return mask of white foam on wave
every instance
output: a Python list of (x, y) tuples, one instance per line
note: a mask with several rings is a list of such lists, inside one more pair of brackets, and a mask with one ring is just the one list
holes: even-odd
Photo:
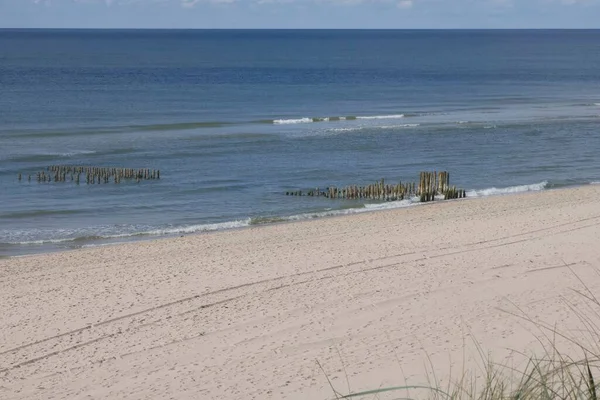
[(102, 247), (113, 246), (121, 244), (120, 242), (117, 242), (113, 243), (97, 243), (87, 244), (80, 246), (83, 248), (89, 248)]
[(17, 245), (33, 245), (52, 244), (56, 244), (70, 242), (76, 240), (73, 238), (65, 238), (61, 239), (56, 239), (34, 240), (27, 241), (11, 242), (6, 242), (6, 244)]
[(333, 128), (328, 131), (335, 132), (346, 132), (363, 130), (365, 128), (363, 127), (356, 127), (352, 128)]
[(388, 209), (402, 208), (420, 204), (415, 202), (415, 200), (400, 200), (398, 201), (393, 201), (382, 203), (365, 204), (364, 207), (349, 208), (345, 209), (329, 210), (320, 212), (306, 213), (281, 218), (282, 221), (299, 221), (325, 217), (338, 216), (362, 213)]
[(362, 116), (355, 116), (348, 117), (344, 116), (334, 117), (316, 117), (312, 118), (308, 117), (285, 119), (279, 119), (273, 120), (273, 124), (298, 124), (318, 122), (343, 121), (350, 119), (363, 120), (395, 119), (404, 118), (405, 114), (393, 114), (391, 115)]
[(210, 224), (202, 224), (179, 227), (157, 229), (137, 234), (139, 236), (144, 235), (153, 236), (174, 235), (172, 234), (192, 233), (214, 231), (228, 229), (240, 228), (249, 226), (251, 221), (249, 218), (244, 220), (236, 220), (227, 222)]
[(238, 220), (220, 223), (191, 225), (187, 226), (162, 228), (122, 233), (108, 234), (105, 233), (96, 235), (92, 234), (88, 235), (73, 236), (57, 239), (24, 240), (18, 241), (7, 241), (6, 244), (19, 245), (33, 245), (56, 244), (89, 240), (101, 240), (122, 239), (149, 236), (165, 236), (179, 234), (205, 232), (213, 231), (246, 227), (250, 225), (250, 218), (243, 220)]
[(527, 185), (521, 185), (502, 188), (495, 188), (495, 187), (483, 189), (466, 191), (467, 197), (483, 197), (488, 196), (510, 194), (526, 192), (544, 190), (549, 182), (545, 181), (543, 182)]
[(421, 125), (417, 123), (411, 124), (388, 125), (380, 126), (367, 126), (353, 127), (337, 128), (333, 128), (328, 131), (335, 132), (343, 132), (358, 131), (372, 129), (389, 129), (404, 128), (417, 127)]
[(417, 123), (412, 123), (414, 124), (410, 124), (392, 125), (378, 126), (373, 128), (384, 129), (405, 128), (410, 127), (417, 127), (421, 125)]
[(402, 208), (414, 205), (421, 204), (416, 201), (418, 201), (417, 197), (412, 199), (403, 200), (381, 203), (366, 204), (365, 209), (369, 211), (382, 210), (400, 208)]
[(291, 119), (282, 119), (274, 120), (273, 123), (276, 124), (291, 124), (310, 123), (314, 121), (310, 118), (306, 117), (305, 118)]
[(69, 157), (78, 155), (82, 155), (95, 154), (96, 152), (97, 151), (89, 150), (72, 150), (74, 151), (69, 151), (57, 154), (65, 157)]
[(600, 181), (593, 181), (589, 183), (592, 185), (600, 185)]
[(403, 114), (394, 114), (393, 115), (389, 115), (369, 116), (357, 116), (356, 119), (370, 120), (379, 119), (398, 119), (403, 118), (406, 116)]

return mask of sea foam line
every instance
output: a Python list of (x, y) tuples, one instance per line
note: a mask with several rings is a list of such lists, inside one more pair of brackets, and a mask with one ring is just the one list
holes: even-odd
[(293, 119), (282, 119), (274, 120), (273, 123), (276, 124), (292, 124), (309, 123), (313, 122), (312, 118), (304, 117), (305, 118)]
[[(159, 236), (168, 236), (178, 234), (188, 234), (232, 229), (283, 222), (301, 221), (333, 216), (338, 216), (401, 208), (425, 204), (419, 202), (417, 197), (409, 199), (389, 202), (360, 204), (353, 208), (327, 210), (316, 212), (304, 213), (288, 216), (258, 217), (211, 224), (198, 224), (186, 226), (152, 229), (143, 231), (118, 234), (94, 235), (56, 239), (38, 240), (11, 242), (6, 242), (3, 244), (20, 245), (30, 245), (57, 244), (69, 242), (77, 242), (97, 240), (125, 239), (129, 238)], [(545, 181), (539, 183), (498, 188), (494, 187), (483, 189), (475, 189), (467, 191), (467, 197), (484, 197), (545, 190), (549, 182)], [(600, 184), (599, 180), (590, 184)]]
[(393, 114), (395, 115), (391, 115), (371, 116), (359, 116), (355, 118), (358, 119), (362, 119), (366, 120), (377, 119), (398, 119), (403, 118), (406, 116), (403, 114)]
[(544, 181), (542, 182), (533, 184), (525, 185), (521, 185), (501, 188), (491, 187), (493, 188), (479, 189), (471, 190), (467, 191), (467, 197), (484, 197), (497, 195), (512, 194), (525, 192), (536, 191), (544, 190), (548, 184), (548, 181)]
[(55, 244), (74, 242), (78, 242), (90, 240), (99, 240), (122, 239), (149, 236), (165, 236), (179, 234), (205, 232), (246, 227), (250, 225), (250, 219), (248, 219), (209, 224), (201, 224), (177, 227), (150, 229), (152, 230), (123, 233), (118, 234), (88, 235), (55, 239), (47, 239), (3, 242), (4, 244), (15, 245), (32, 245)]
[(285, 119), (276, 119), (271, 122), (274, 124), (298, 124), (320, 122), (331, 122), (335, 121), (356, 120), (367, 120), (390, 119), (396, 119), (403, 118), (406, 116), (403, 114), (393, 114), (389, 115), (363, 116), (347, 116), (325, 117), (308, 117)]

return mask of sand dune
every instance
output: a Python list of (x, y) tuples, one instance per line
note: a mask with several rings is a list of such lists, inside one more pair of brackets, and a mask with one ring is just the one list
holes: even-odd
[(505, 311), (520, 308), (530, 316), (571, 329), (578, 323), (563, 300), (580, 301), (571, 289), (581, 287), (575, 273), (593, 290), (600, 290), (600, 279), (594, 270), (600, 265), (600, 185), (573, 189), (459, 201), (325, 219), (34, 256), (0, 260), (0, 399), (86, 398), (91, 399), (327, 399), (334, 396), (315, 360), (319, 361), (338, 390), (368, 390), (382, 385), (426, 383), (425, 365), (429, 356), (441, 381), (461, 372), (464, 358), (468, 367), (476, 369), (479, 358), (473, 342), (474, 338), (500, 362), (513, 350), (539, 351), (532, 326)]

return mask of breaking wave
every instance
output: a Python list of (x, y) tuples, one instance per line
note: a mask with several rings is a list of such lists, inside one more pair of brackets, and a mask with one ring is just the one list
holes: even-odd
[(22, 237), (31, 233), (23, 231), (22, 235), (12, 233), (8, 235), (8, 241), (0, 240), (1, 244), (16, 245), (35, 245), (85, 242), (95, 240), (109, 240), (158, 236), (168, 236), (172, 235), (205, 232), (246, 227), (250, 225), (250, 219), (217, 223), (192, 225), (176, 227), (168, 227), (121, 233), (109, 233), (94, 235), (78, 235), (78, 231), (69, 232), (61, 231), (55, 233), (64, 235), (68, 237), (53, 239), (27, 240), (11, 240), (11, 237)]
[(498, 188), (494, 187), (490, 188), (474, 190), (467, 191), (467, 197), (481, 197), (497, 195), (511, 194), (524, 192), (537, 191), (543, 190), (548, 186), (548, 181), (544, 181), (542, 182), (533, 184), (525, 185), (521, 185), (502, 188)]
[(403, 118), (406, 116), (403, 114), (394, 114), (390, 115), (362, 116), (345, 116), (323, 117), (307, 117), (287, 119), (278, 119), (272, 120), (272, 124), (301, 124), (305, 123), (326, 122), (340, 121), (351, 120), (367, 120), (390, 119), (396, 119)]
[(396, 119), (403, 118), (406, 116), (403, 114), (393, 114), (395, 115), (391, 115), (371, 116), (360, 116), (355, 118), (358, 119), (363, 119), (367, 120), (374, 119)]

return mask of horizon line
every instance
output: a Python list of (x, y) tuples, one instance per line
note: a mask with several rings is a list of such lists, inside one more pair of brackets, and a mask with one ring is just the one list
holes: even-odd
[(600, 30), (600, 28), (517, 28), (169, 28), (157, 27), (153, 28), (147, 27), (134, 28), (108, 27), (66, 27), (62, 28), (52, 27), (0, 27), (0, 31), (50, 30), (63, 31), (73, 30), (84, 31), (112, 30), (115, 31), (138, 31), (142, 30), (153, 31), (591, 31)]

